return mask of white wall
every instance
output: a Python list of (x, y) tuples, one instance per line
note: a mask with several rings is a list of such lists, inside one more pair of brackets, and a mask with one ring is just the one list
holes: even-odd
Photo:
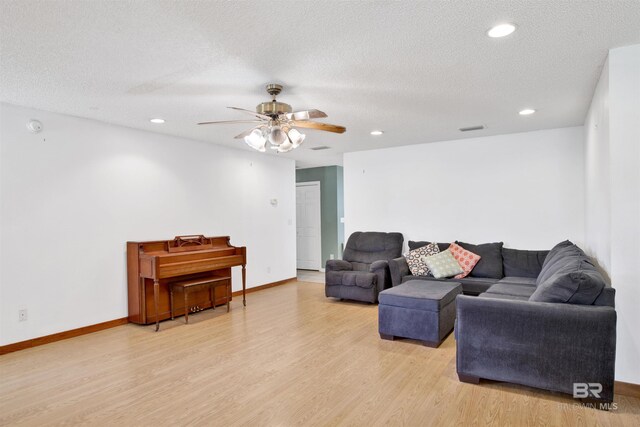
[[(595, 220), (586, 228), (587, 240), (605, 248), (595, 253), (600, 257), (609, 253), (608, 271), (611, 278), (612, 286), (617, 290), (616, 303), (618, 316), (617, 335), (616, 380), (640, 384), (640, 370), (637, 365), (640, 358), (640, 335), (637, 330), (640, 323), (640, 230), (640, 130), (638, 126), (640, 115), (640, 45), (611, 50), (601, 77), (601, 86), (608, 78), (608, 93), (600, 94), (597, 90), (592, 102), (591, 111), (600, 110), (607, 114), (600, 122), (608, 121), (608, 133), (594, 135), (593, 140), (587, 139), (587, 192), (596, 193), (600, 206), (587, 204), (587, 216)], [(589, 114), (585, 123), (586, 128), (600, 124)], [(593, 158), (606, 151), (610, 154), (607, 158)], [(609, 177), (601, 176), (601, 171), (607, 167)], [(599, 147), (589, 151), (589, 144)], [(604, 182), (594, 182), (601, 177)]]
[(584, 250), (597, 261), (600, 266), (608, 275), (610, 271), (611, 261), (610, 241), (611, 237), (610, 188), (609, 119), (609, 65), (607, 60), (604, 65), (584, 124), (585, 138), (585, 243)]
[(568, 238), (580, 245), (584, 239), (584, 171), (582, 126), (531, 132), (416, 145), (344, 154), (345, 236), (355, 231), (398, 231), (404, 233), (405, 241), (418, 240), (483, 242), (504, 241), (507, 247), (527, 249), (548, 249), (560, 241)]
[(616, 305), (618, 315), (617, 340), (616, 380), (640, 384), (640, 371), (637, 367), (637, 362), (640, 358), (640, 334), (636, 333), (640, 320), (638, 309), (640, 302), (640, 215), (640, 132), (637, 127), (640, 108), (640, 45), (611, 50), (604, 67), (585, 121), (586, 209), (586, 223), (585, 236), (588, 249), (610, 276), (612, 285), (617, 290)]
[[(2, 104), (0, 108), (0, 158), (1, 188), (0, 231), (2, 236), (0, 266), (1, 317), (0, 344), (6, 344), (127, 316), (125, 241), (165, 239), (184, 234), (231, 235), (231, 244), (248, 247), (248, 287), (295, 277), (295, 168), (293, 160), (120, 127), (89, 120), (11, 106)], [(32, 117), (44, 123), (44, 131), (36, 136), (27, 132), (25, 124)], [(20, 308), (28, 308), (29, 321), (17, 322)], [(237, 270), (234, 274), (234, 291), (242, 287)], [(269, 204), (273, 197), (279, 200), (277, 208)]]

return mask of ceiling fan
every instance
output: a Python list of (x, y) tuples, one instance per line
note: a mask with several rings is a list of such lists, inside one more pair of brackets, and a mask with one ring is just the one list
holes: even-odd
[(244, 123), (257, 123), (255, 127), (234, 137), (238, 139), (244, 139), (249, 146), (261, 152), (266, 152), (266, 142), (270, 142), (270, 148), (280, 153), (289, 151), (300, 146), (306, 137), (297, 128), (313, 129), (337, 133), (345, 133), (346, 127), (313, 121), (310, 120), (328, 117), (324, 112), (314, 109), (292, 112), (291, 105), (276, 101), (276, 97), (282, 90), (284, 86), (277, 84), (267, 84), (266, 90), (272, 97), (272, 101), (260, 103), (254, 111), (236, 107), (227, 107), (232, 109), (248, 113), (254, 116), (254, 120), (238, 120), (202, 122), (197, 125)]

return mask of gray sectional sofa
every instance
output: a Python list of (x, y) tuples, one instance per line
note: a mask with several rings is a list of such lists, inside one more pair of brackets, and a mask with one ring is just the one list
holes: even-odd
[[(569, 241), (558, 243), (551, 251), (526, 251), (503, 248), (501, 243), (474, 245), (458, 242), (462, 247), (482, 256), (486, 263), (481, 267), (481, 260), (468, 278), (444, 280), (461, 283), (464, 294), (456, 297), (456, 309), (457, 371), (461, 381), (477, 383), (481, 378), (515, 383), (574, 395), (575, 384), (590, 383), (590, 400), (602, 403), (612, 402), (613, 394), (616, 335), (615, 290), (607, 286), (605, 280), (582, 250)], [(389, 262), (393, 286), (412, 280), (437, 280), (432, 277), (416, 277), (411, 275), (404, 259), (400, 257)], [(411, 249), (429, 242), (409, 242)], [(500, 257), (496, 256), (496, 247), (500, 248)], [(439, 244), (443, 251), (449, 244)], [(501, 263), (501, 272), (497, 267)]]
[[(413, 276), (404, 257), (399, 257), (389, 261), (389, 266), (391, 277), (392, 285), (396, 286), (407, 281), (416, 279), (453, 281), (461, 283), (464, 295), (479, 295), (497, 283), (510, 284), (534, 284), (549, 251), (530, 251), (504, 248), (502, 242), (481, 244), (477, 245), (463, 242), (455, 242), (464, 248), (482, 257), (469, 276), (461, 279), (436, 279), (430, 276)], [(410, 251), (431, 243), (426, 241), (408, 241)], [(449, 243), (437, 243), (441, 252), (449, 248)]]

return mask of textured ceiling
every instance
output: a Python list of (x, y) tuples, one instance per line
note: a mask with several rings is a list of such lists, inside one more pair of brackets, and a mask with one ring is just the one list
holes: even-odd
[[(262, 87), (270, 81), (286, 85), (279, 99), (297, 109), (318, 108), (330, 115), (324, 121), (348, 127), (343, 136), (309, 130), (304, 146), (282, 156), (296, 159), (299, 166), (340, 164), (343, 152), (582, 124), (608, 48), (640, 43), (640, 1), (479, 0), (455, 1), (290, 1), (56, 1), (0, 0), (0, 97), (1, 101), (250, 150), (233, 136), (247, 128), (243, 125), (195, 126), (198, 121), (246, 118), (240, 113), (224, 108), (229, 105), (253, 109), (258, 103), (270, 99)], [(517, 24), (517, 32), (500, 40), (484, 36), (490, 26), (505, 21)], [(485, 124), (486, 130), (461, 134), (457, 128)], [(536, 108), (539, 113), (523, 118), (516, 113), (524, 107)], [(147, 120), (152, 117), (166, 118), (165, 125), (153, 125)], [(368, 135), (372, 129), (384, 129), (381, 138)], [(311, 151), (310, 146), (329, 145), (331, 150)]]

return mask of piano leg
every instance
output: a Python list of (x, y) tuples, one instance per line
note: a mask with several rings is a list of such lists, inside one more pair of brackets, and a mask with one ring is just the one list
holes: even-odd
[(154, 283), (154, 300), (155, 324), (156, 322), (155, 331), (157, 332), (159, 329), (159, 318), (158, 314), (159, 298), (159, 280), (155, 278)]
[(242, 288), (243, 296), (243, 306), (246, 306), (246, 266), (244, 263), (242, 266), (242, 284), (243, 290)]
[(188, 304), (188, 293), (187, 289), (184, 289), (183, 292), (184, 299), (185, 315), (185, 324), (188, 324), (189, 307)]

